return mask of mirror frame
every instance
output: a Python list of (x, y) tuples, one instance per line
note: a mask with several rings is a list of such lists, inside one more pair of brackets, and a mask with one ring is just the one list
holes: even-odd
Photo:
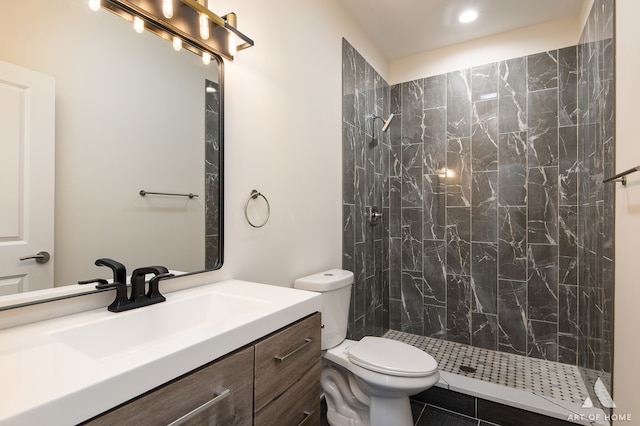
[[(222, 57), (216, 54), (212, 56), (212, 60), (216, 60), (218, 64), (218, 80), (219, 104), (219, 121), (218, 138), (219, 142), (218, 153), (219, 164), (218, 167), (219, 183), (217, 204), (220, 206), (218, 213), (218, 224), (219, 228), (218, 233), (218, 259), (215, 265), (210, 269), (206, 269), (206, 259), (205, 262), (205, 270), (190, 272), (179, 276), (186, 276), (221, 269), (223, 265), (224, 255), (224, 168), (224, 122), (225, 124), (224, 115), (225, 96), (224, 79), (225, 70), (224, 67), (224, 61)], [(205, 251), (206, 249), (206, 241), (205, 243)]]

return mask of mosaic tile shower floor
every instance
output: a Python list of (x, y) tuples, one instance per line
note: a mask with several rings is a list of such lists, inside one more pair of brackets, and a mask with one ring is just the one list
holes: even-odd
[[(398, 331), (390, 330), (383, 337), (404, 342), (427, 352), (437, 361), (440, 370), (513, 388), (528, 391), (549, 397), (578, 404), (582, 404), (589, 395), (588, 391), (577, 367), (570, 365), (484, 349), (438, 339), (415, 335)], [(464, 372), (461, 367), (473, 367), (476, 372)]]

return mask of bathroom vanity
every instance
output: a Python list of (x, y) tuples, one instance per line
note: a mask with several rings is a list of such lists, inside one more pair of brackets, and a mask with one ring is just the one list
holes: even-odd
[(320, 341), (320, 314), (316, 313), (207, 365), (147, 393), (85, 423), (93, 426), (131, 423), (138, 425), (170, 424), (179, 419), (188, 420), (195, 423), (230, 425), (318, 424), (320, 419), (320, 374), (321, 364)]
[(105, 308), (1, 330), (0, 372), (4, 385), (13, 388), (0, 401), (0, 424), (87, 424), (94, 425), (127, 423), (144, 424), (171, 424), (189, 414), (188, 422), (206, 419), (208, 423), (229, 425), (296, 424), (318, 424), (320, 396), (319, 376), (321, 366), (319, 297), (311, 292), (234, 280), (221, 282), (166, 294), (167, 302), (122, 313), (110, 313)]

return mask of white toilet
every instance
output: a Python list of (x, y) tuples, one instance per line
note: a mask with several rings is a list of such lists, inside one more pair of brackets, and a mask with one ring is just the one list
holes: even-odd
[(439, 374), (436, 361), (425, 352), (404, 343), (384, 338), (368, 336), (359, 341), (345, 339), (346, 335), (352, 285), (354, 280), (353, 272), (335, 269), (297, 279), (294, 284), (295, 288), (322, 293), (322, 334), (323, 366), (321, 382), (327, 403), (327, 420), (332, 426), (359, 425), (385, 426), (389, 425), (408, 426), (413, 425), (409, 396), (424, 391), (439, 381)]

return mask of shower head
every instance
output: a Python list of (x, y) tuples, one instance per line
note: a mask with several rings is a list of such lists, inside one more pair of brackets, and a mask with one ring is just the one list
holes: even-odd
[(374, 116), (373, 118), (374, 122), (376, 119), (379, 119), (383, 121), (382, 132), (387, 132), (391, 123), (392, 119), (393, 119), (395, 114), (393, 113), (391, 113), (387, 119), (388, 120), (384, 120), (382, 117), (378, 116)]
[(392, 113), (391, 113), (386, 121), (385, 120), (382, 128), (382, 132), (387, 132), (391, 123), (392, 119), (394, 118), (394, 114)]

